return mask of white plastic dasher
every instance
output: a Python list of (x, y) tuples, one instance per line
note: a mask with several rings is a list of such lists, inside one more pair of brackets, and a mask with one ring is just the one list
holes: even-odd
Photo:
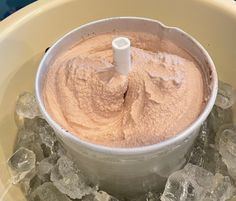
[(113, 58), (115, 65), (115, 69), (120, 73), (126, 75), (130, 72), (131, 68), (131, 59), (130, 44), (131, 44), (129, 39), (125, 37), (116, 37), (112, 42), (113, 54)]

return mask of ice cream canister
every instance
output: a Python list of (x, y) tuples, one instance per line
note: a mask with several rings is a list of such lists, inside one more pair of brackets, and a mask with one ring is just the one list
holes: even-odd
[[(54, 129), (58, 137), (63, 143), (68, 151), (73, 157), (78, 164), (80, 168), (93, 184), (97, 184), (103, 189), (110, 193), (119, 197), (121, 195), (131, 197), (152, 190), (161, 192), (168, 176), (173, 172), (183, 167), (186, 162), (193, 143), (199, 132), (200, 127), (209, 114), (214, 104), (217, 93), (217, 86), (218, 80), (214, 64), (208, 53), (201, 45), (201, 44), (188, 34), (178, 28), (166, 26), (156, 20), (137, 17), (115, 17), (96, 21), (80, 26), (59, 39), (48, 51), (44, 56), (39, 66), (36, 78), (36, 98), (43, 116)], [(209, 96), (205, 107), (197, 119), (187, 128), (173, 137), (157, 144), (134, 148), (115, 148), (98, 145), (87, 142), (72, 134), (67, 131), (54, 121), (45, 108), (42, 94), (44, 79), (48, 69), (57, 56), (71, 47), (79, 41), (87, 37), (93, 36), (99, 34), (115, 31), (119, 31), (144, 32), (158, 35), (163, 39), (169, 40), (192, 55), (199, 64), (203, 72)]]

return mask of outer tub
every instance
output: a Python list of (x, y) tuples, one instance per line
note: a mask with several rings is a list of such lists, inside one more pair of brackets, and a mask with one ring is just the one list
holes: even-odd
[[(189, 33), (201, 42), (211, 55), (215, 63), (220, 79), (229, 83), (236, 87), (236, 81), (235, 77), (236, 73), (236, 40), (234, 40), (236, 33), (236, 7), (235, 2), (228, 0), (183, 0), (179, 1), (165, 0), (159, 0), (139, 1), (131, 0), (127, 1), (123, 0), (116, 1), (104, 0), (66, 0), (58, 0), (44, 1), (43, 0), (35, 3), (14, 14), (0, 23), (0, 107), (1, 111), (0, 116), (0, 194), (1, 196), (9, 184), (9, 175), (6, 161), (12, 152), (16, 134), (16, 127), (14, 123), (14, 105), (18, 94), (25, 90), (33, 90), (36, 69), (46, 47), (50, 46), (60, 37), (67, 32), (87, 22), (98, 19), (115, 16), (141, 16), (160, 20), (167, 25), (179, 27)], [(3, 200), (6, 201), (13, 201), (24, 200), (24, 196), (18, 187), (12, 187)]]

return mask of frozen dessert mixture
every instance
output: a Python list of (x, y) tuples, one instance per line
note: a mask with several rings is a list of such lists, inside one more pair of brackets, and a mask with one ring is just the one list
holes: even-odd
[[(73, 47), (60, 55), (50, 67), (45, 79), (43, 93), (45, 106), (48, 112), (59, 125), (83, 140), (97, 144), (112, 147), (136, 147), (153, 144), (157, 143), (173, 136), (187, 128), (200, 114), (205, 105), (206, 95), (204, 88), (204, 80), (200, 68), (195, 60), (186, 52), (169, 41), (161, 39), (157, 36), (145, 33), (135, 33), (131, 32), (113, 33), (97, 35), (81, 41)], [(131, 43), (131, 49), (132, 69), (128, 76), (117, 73), (114, 68), (112, 47), (111, 42), (116, 36), (124, 36), (130, 39)]]

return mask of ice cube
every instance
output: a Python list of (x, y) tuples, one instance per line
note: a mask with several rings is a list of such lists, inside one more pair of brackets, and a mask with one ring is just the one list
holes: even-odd
[(34, 152), (36, 156), (36, 160), (39, 161), (41, 161), (44, 157), (43, 151), (41, 146), (42, 142), (40, 136), (36, 133), (34, 131), (22, 128), (18, 130), (16, 146), (15, 149), (22, 147), (26, 148)]
[(231, 177), (236, 181), (236, 126), (235, 126), (231, 124), (227, 124), (229, 125), (222, 126), (222, 127), (217, 134), (217, 138), (218, 148), (223, 160), (226, 165), (228, 169), (228, 171)]
[(21, 147), (14, 153), (8, 161), (8, 164), (11, 169), (11, 170), (13, 177), (13, 181), (11, 181), (15, 184), (18, 183), (24, 179), (28, 174), (34, 170), (35, 166), (36, 158), (34, 152), (26, 148), (22, 147)]
[(231, 198), (236, 194), (236, 190), (231, 183), (229, 177), (225, 177), (217, 173), (215, 176), (210, 172), (200, 167), (191, 164), (187, 164), (182, 170), (177, 171), (170, 175), (166, 184), (164, 192), (161, 197), (161, 201), (224, 201)]
[(60, 142), (57, 142), (57, 138), (53, 130), (45, 120), (40, 118), (35, 118), (33, 119), (25, 122), (25, 123), (24, 127), (19, 129), (18, 138), (16, 147), (18, 147), (22, 146), (27, 148), (30, 149), (35, 152), (37, 157), (38, 161), (42, 160), (43, 157), (47, 157), (54, 153), (59, 153), (57, 154), (61, 155), (65, 152)]
[(211, 131), (208, 126), (208, 122), (206, 121), (205, 121), (200, 130), (199, 135), (196, 140), (193, 149), (191, 153), (189, 162), (200, 167), (202, 167), (207, 170), (213, 173), (213, 174), (218, 173), (220, 173), (224, 175), (228, 175), (227, 170), (227, 168), (223, 162), (219, 153), (215, 146), (215, 132)]
[(57, 140), (56, 136), (54, 131), (44, 119), (39, 119), (37, 122), (37, 127), (34, 128), (36, 129), (35, 132), (37, 132), (40, 136), (42, 141), (46, 146), (50, 148), (50, 150), (53, 150), (53, 147), (55, 143)]
[(24, 129), (19, 129), (17, 134), (17, 138), (16, 145), (18, 147), (24, 146), (28, 146), (33, 143), (33, 144), (37, 143), (41, 144), (42, 142), (39, 135), (36, 133), (31, 129), (27, 129), (23, 128)]
[(28, 92), (23, 92), (25, 93), (20, 94), (16, 104), (16, 113), (19, 117), (32, 119), (38, 116), (41, 116), (41, 114), (39, 110), (38, 105), (37, 103), (34, 95)]
[(160, 198), (159, 194), (152, 192), (148, 192), (146, 195), (145, 201), (159, 201), (160, 199)]
[(27, 176), (21, 183), (21, 188), (26, 195), (28, 195), (32, 192), (39, 186), (44, 182), (40, 179), (39, 178), (38, 176), (34, 174), (32, 177), (27, 175)]
[(199, 134), (194, 144), (194, 145), (193, 149), (191, 153), (189, 162), (195, 165), (202, 167), (204, 162), (204, 157), (206, 154), (206, 150), (209, 145), (209, 135), (211, 134), (207, 124), (207, 120), (206, 122), (204, 122), (200, 129)]
[(40, 140), (41, 144), (43, 144), (51, 150), (52, 150), (54, 145), (57, 140), (55, 133), (53, 130), (46, 121), (46, 120), (39, 118), (35, 118), (35, 119), (27, 123), (25, 126), (26, 129), (32, 131), (30, 132), (34, 132)]
[(37, 174), (40, 179), (45, 182), (45, 181), (49, 181), (50, 179), (50, 174), (52, 169), (56, 164), (58, 158), (57, 155), (54, 154), (52, 155), (47, 158), (46, 158), (39, 162), (38, 166), (37, 167)]
[(210, 201), (224, 201), (228, 200), (232, 198), (236, 195), (236, 190), (234, 186), (233, 186), (229, 177), (228, 176), (224, 176), (220, 174), (216, 173), (213, 180), (211, 186), (205, 196), (203, 200)]
[(219, 81), (218, 93), (215, 104), (219, 107), (223, 109), (225, 109), (229, 108), (235, 103), (236, 97), (236, 92), (234, 88), (230, 85), (221, 81)]
[(99, 191), (94, 194), (95, 196), (94, 197), (94, 201), (117, 201), (119, 200), (114, 197), (103, 191)]
[(64, 156), (62, 156), (59, 160), (58, 158), (57, 165), (52, 169), (51, 176), (51, 180), (56, 187), (63, 193), (67, 195), (71, 198), (74, 199), (80, 199), (84, 196), (90, 194), (94, 191), (94, 189), (87, 185), (87, 182), (85, 178), (81, 173), (77, 167), (75, 165), (68, 157)]
[(62, 156), (66, 154), (66, 151), (61, 142), (59, 140), (54, 143), (53, 152), (57, 154), (58, 156)]
[(63, 194), (59, 191), (58, 190), (51, 182), (46, 182), (34, 190), (29, 197), (29, 200), (32, 201), (71, 201), (67, 196)]
[(213, 146), (209, 146), (207, 150), (206, 148), (206, 153), (203, 159), (204, 162), (202, 167), (214, 174), (218, 173), (222, 173), (220, 174), (227, 176), (229, 175), (227, 168), (225, 164), (222, 160), (222, 158), (220, 154), (217, 150), (215, 146), (216, 145), (211, 145)]
[(150, 192), (152, 191), (148, 192), (144, 194), (145, 193), (139, 194), (135, 195), (137, 196), (132, 196), (132, 197), (126, 200), (133, 201), (160, 201), (160, 193), (154, 192)]
[(208, 118), (209, 123), (209, 127), (215, 132), (217, 132), (220, 127), (225, 124), (232, 123), (233, 121), (233, 112), (231, 108), (229, 108), (224, 110), (219, 107), (215, 106), (214, 105), (213, 109), (210, 114)]
[(103, 191), (94, 191), (94, 193), (86, 196), (84, 197), (83, 197), (82, 201), (118, 201), (118, 199), (114, 197)]

